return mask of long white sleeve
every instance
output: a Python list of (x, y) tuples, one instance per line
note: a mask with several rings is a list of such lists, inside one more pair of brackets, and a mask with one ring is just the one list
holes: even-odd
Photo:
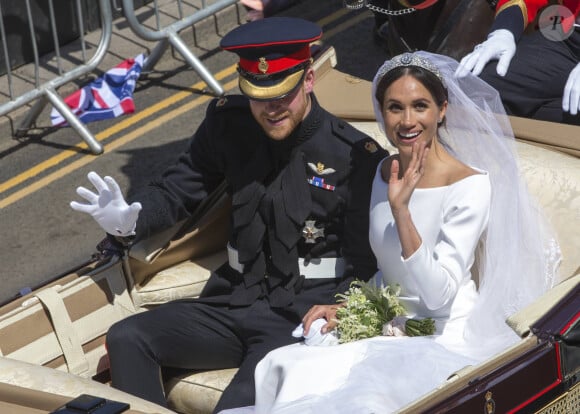
[[(429, 309), (438, 309), (446, 305), (455, 298), (459, 287), (464, 283), (463, 278), (471, 278), (470, 269), (474, 260), (474, 253), (478, 242), (487, 224), (491, 189), (486, 175), (479, 175), (470, 177), (454, 185), (448, 187), (441, 207), (443, 211), (443, 219), (434, 245), (430, 243), (423, 242), (420, 248), (404, 262), (409, 277), (413, 279), (421, 298)], [(416, 211), (415, 216), (426, 212)], [(433, 231), (437, 229), (425, 229)]]
[[(422, 245), (414, 254), (405, 260), (401, 256), (401, 248), (394, 221), (387, 198), (388, 185), (379, 175), (374, 179), (371, 201), (370, 218), (371, 226), (369, 236), (384, 282), (388, 284), (399, 284), (401, 288), (401, 301), (410, 314), (425, 317), (429, 316), (441, 321), (441, 330), (449, 326), (448, 321), (452, 312), (460, 319), (468, 313), (476, 295), (475, 284), (471, 279), (470, 269), (474, 261), (474, 251), (487, 224), (490, 201), (491, 188), (488, 175), (483, 173), (470, 176), (449, 186), (415, 190), (409, 204), (412, 220), (422, 239)], [(463, 288), (463, 294), (457, 294)]]

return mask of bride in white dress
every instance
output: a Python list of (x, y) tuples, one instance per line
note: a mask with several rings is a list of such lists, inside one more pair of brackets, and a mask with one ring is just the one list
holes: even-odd
[[(455, 371), (467, 365), (478, 363), (517, 341), (519, 337), (503, 322), (508, 315), (528, 304), (552, 285), (559, 259), (557, 245), (548, 226), (519, 178), (511, 128), (496, 91), (474, 76), (456, 79), (452, 76), (457, 65), (453, 59), (423, 52), (395, 56), (378, 70), (373, 83), (373, 99), (377, 121), (399, 153), (383, 160), (374, 178), (370, 210), (370, 241), (378, 263), (377, 283), (401, 285), (400, 301), (412, 317), (435, 319), (436, 333), (428, 337), (379, 337), (330, 347), (293, 345), (272, 351), (256, 367), (256, 406), (226, 411), (230, 413), (389, 413), (397, 410), (439, 385)], [(322, 333), (335, 327), (336, 305), (319, 305), (312, 308), (303, 319), (305, 332), (316, 319), (325, 318)]]

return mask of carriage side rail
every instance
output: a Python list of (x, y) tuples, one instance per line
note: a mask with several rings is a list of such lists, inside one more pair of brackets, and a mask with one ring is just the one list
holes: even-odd
[[(57, 21), (55, 16), (53, 0), (48, 0), (50, 29), (54, 42), (54, 59), (56, 68), (51, 75), (56, 71), (56, 76), (43, 83), (41, 79), (41, 57), (39, 53), (37, 38), (40, 34), (33, 20), (30, 0), (25, 0), (28, 27), (34, 62), (34, 79), (32, 88), (19, 94), (14, 87), (17, 76), (10, 66), (11, 58), (8, 47), (7, 32), (4, 23), (4, 10), (0, 7), (0, 34), (4, 55), (8, 94), (8, 101), (0, 104), (0, 116), (3, 116), (32, 102), (34, 103), (23, 120), (16, 129), (16, 135), (20, 136), (33, 125), (45, 106), (50, 103), (58, 110), (68, 123), (81, 137), (87, 144), (92, 153), (99, 154), (103, 152), (103, 148), (90, 131), (78, 118), (66, 104), (61, 96), (57, 93), (57, 89), (65, 84), (78, 79), (96, 69), (107, 53), (112, 35), (112, 14), (110, 0), (98, 0), (101, 23), (101, 34), (99, 42), (92, 57), (87, 60), (87, 49), (89, 45), (85, 37), (85, 32), (81, 0), (75, 0), (75, 8), (78, 18), (81, 55), (82, 62), (69, 70), (65, 69), (66, 61), (62, 55), (57, 29)], [(43, 73), (42, 77), (48, 76)]]
[(184, 12), (185, 3), (181, 0), (175, 0), (178, 12), (179, 19), (164, 25), (161, 19), (160, 9), (157, 0), (153, 0), (153, 9), (155, 13), (156, 27), (152, 29), (147, 27), (139, 21), (135, 13), (134, 0), (122, 0), (123, 11), (129, 25), (135, 34), (146, 41), (158, 42), (151, 52), (144, 65), (143, 71), (146, 72), (152, 69), (162, 56), (170, 43), (175, 49), (198, 74), (217, 97), (224, 94), (223, 88), (211, 73), (194, 54), (179, 35), (182, 30), (195, 24), (206, 18), (211, 16), (228, 7), (236, 4), (239, 0), (219, 0), (209, 5), (206, 1), (202, 0), (197, 10), (186, 16)]

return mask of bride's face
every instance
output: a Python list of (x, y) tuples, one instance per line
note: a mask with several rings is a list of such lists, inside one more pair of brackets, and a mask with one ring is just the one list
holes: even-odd
[(438, 124), (443, 119), (447, 106), (447, 101), (438, 106), (431, 92), (419, 81), (410, 75), (405, 75), (392, 83), (385, 91), (382, 108), (385, 130), (387, 136), (398, 149), (401, 154), (408, 152), (410, 155), (412, 147), (415, 142), (425, 142), (428, 147), (436, 139)]

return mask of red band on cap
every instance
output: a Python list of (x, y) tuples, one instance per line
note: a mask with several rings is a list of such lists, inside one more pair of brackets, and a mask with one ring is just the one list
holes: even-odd
[(271, 74), (283, 71), (293, 67), (307, 60), (311, 57), (310, 52), (310, 47), (307, 46), (302, 49), (290, 55), (285, 56), (281, 58), (272, 60), (266, 59), (257, 61), (240, 58), (239, 65), (240, 68), (247, 72), (258, 74)]

